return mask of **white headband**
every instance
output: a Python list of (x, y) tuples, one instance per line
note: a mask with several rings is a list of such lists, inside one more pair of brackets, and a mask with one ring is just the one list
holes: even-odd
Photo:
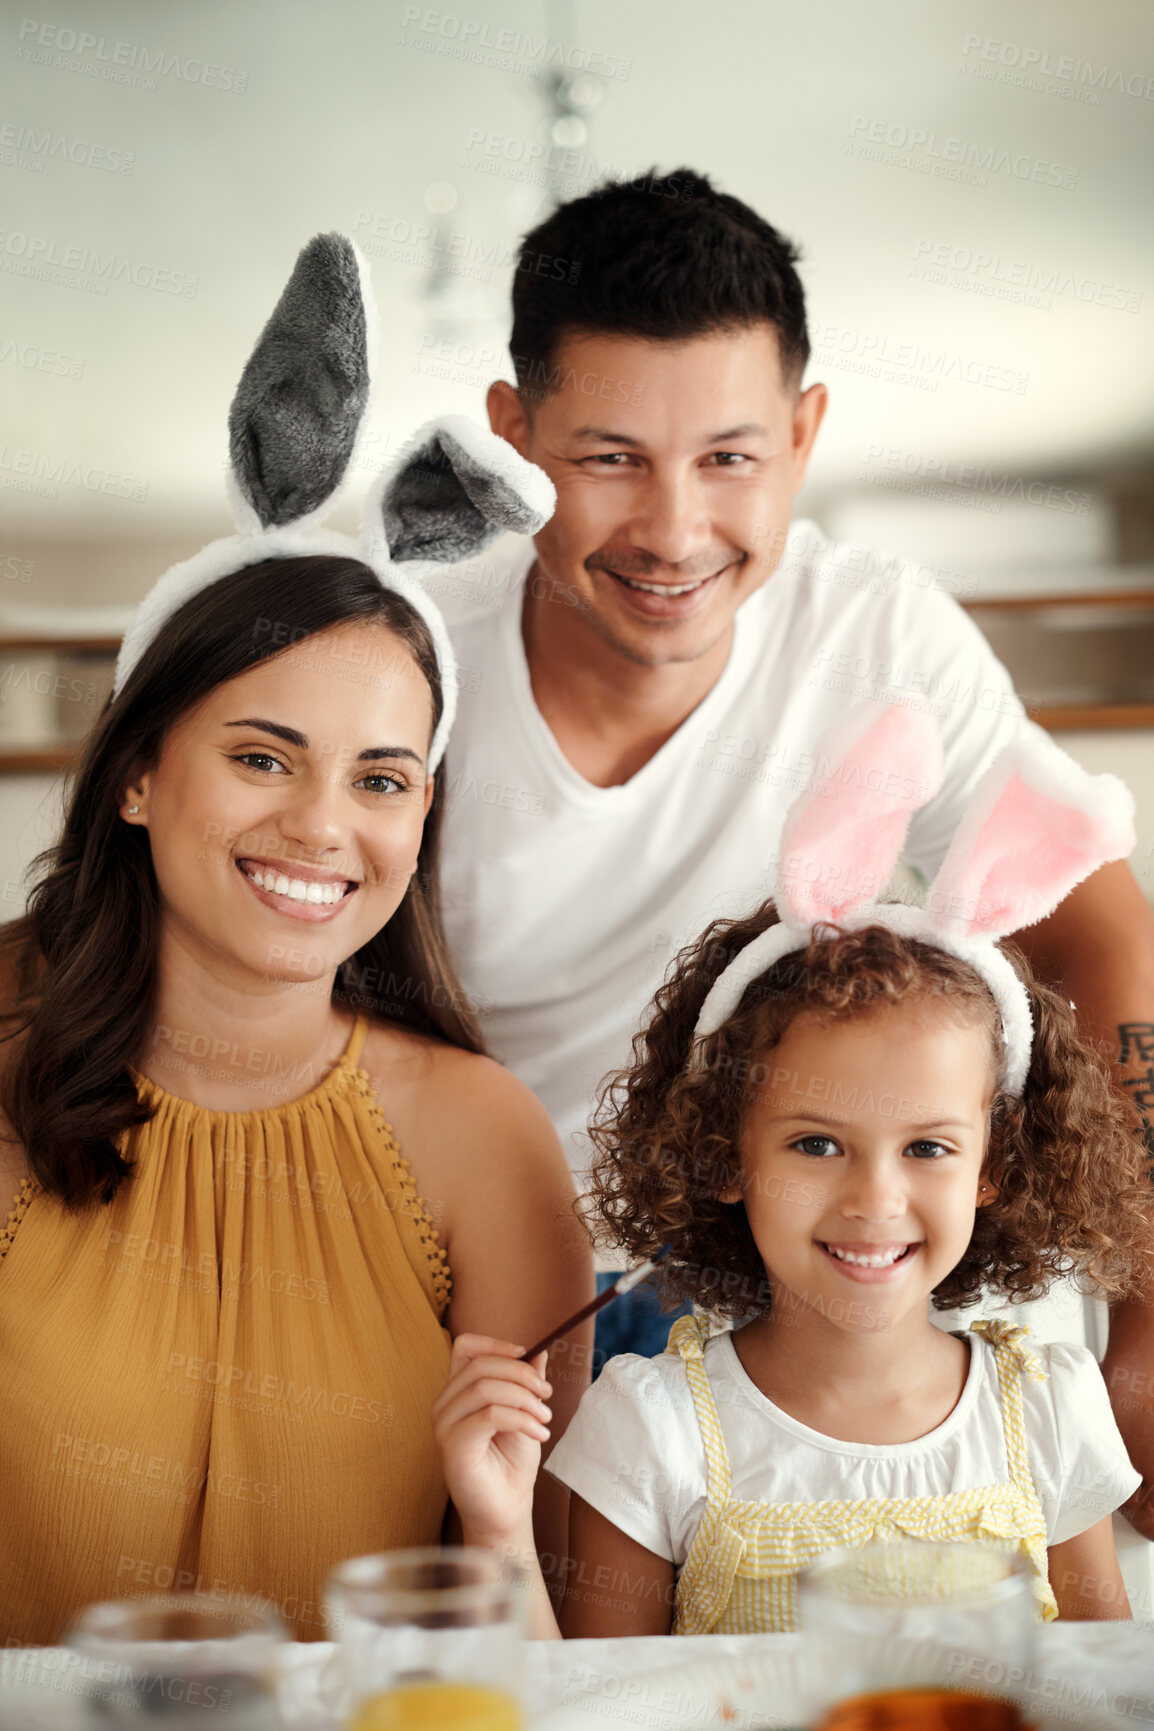
[(931, 716), (896, 706), (882, 712), (857, 710), (829, 733), (818, 747), (816, 778), (787, 813), (781, 841), (777, 906), (781, 921), (747, 944), (715, 981), (701, 1009), (694, 1034), (694, 1051), (732, 1016), (748, 986), (783, 956), (806, 949), (819, 925), (854, 931), (873, 924), (941, 948), (972, 965), (988, 985), (1000, 1010), (1006, 1054), (1002, 1088), (1020, 1097), (1029, 1071), (1033, 1029), (1028, 993), (996, 940), (1047, 916), (1074, 886), (1107, 861), (1124, 858), (1134, 846), (1133, 797), (1117, 776), (1087, 774), (1032, 723), (995, 759), (976, 786), (923, 908), (876, 901), (892, 876), (914, 811), (934, 797), (943, 783), (944, 765), (939, 731)]
[(442, 714), (432, 742), (427, 769), (434, 773), (444, 753), (457, 704), (456, 662), (443, 618), (415, 574), (427, 563), (455, 563), (475, 555), (505, 529), (532, 535), (552, 516), (556, 494), (547, 476), (506, 442), (459, 415), (426, 424), (376, 482), (366, 500), (360, 542), (321, 527), (347, 475), (366, 419), (377, 321), (368, 270), (354, 243), (340, 234), (316, 235), (301, 252), (285, 289), (244, 370), (230, 412), (230, 468), (227, 491), (239, 533), (213, 542), (167, 571), (141, 602), (120, 647), (113, 689), (118, 695), (141, 655), (185, 600), (222, 578), (268, 559), (337, 554), (367, 564), (384, 587), (406, 599), (426, 623), (433, 641), (442, 685)]

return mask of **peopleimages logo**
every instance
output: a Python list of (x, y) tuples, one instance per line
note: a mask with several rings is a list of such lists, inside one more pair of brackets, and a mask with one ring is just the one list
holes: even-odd
[(818, 365), (914, 385), (935, 392), (940, 381), (949, 380), (1021, 395), (1028, 389), (1029, 375), (977, 357), (912, 341), (895, 341), (887, 334), (826, 322), (813, 330), (813, 361)]
[(0, 123), (0, 162), (7, 166), (25, 168), (41, 173), (46, 161), (61, 161), (106, 172), (128, 175), (134, 172), (136, 158), (134, 153), (118, 147), (39, 130), (35, 126), (9, 122)]
[(990, 509), (1000, 510), (1002, 502), (1021, 503), (1084, 517), (1089, 514), (1092, 500), (1088, 493), (1051, 483), (940, 456), (874, 443), (867, 448), (867, 469), (860, 478), (872, 485), (892, 485), (909, 492), (926, 492), (921, 483), (929, 483), (935, 497), (980, 496), (990, 501)]
[(1064, 266), (1046, 265), (1010, 258), (992, 251), (923, 238), (915, 245), (911, 275), (930, 283), (959, 287), (995, 298), (1024, 300), (1048, 309), (1054, 298), (1064, 297), (1106, 309), (1137, 313), (1142, 306), (1143, 292)]
[(1001, 173), (1016, 179), (1070, 190), (1077, 186), (1079, 169), (997, 145), (987, 145), (900, 122), (872, 119), (858, 115), (852, 118), (846, 153), (864, 159), (955, 179), (966, 179), (979, 186), (988, 185), (986, 175)]
[[(434, 261), (439, 272), (490, 282), (493, 271), (513, 267), (517, 273), (576, 283), (580, 274), (580, 263), (533, 251), (487, 236), (478, 236), (400, 217), (358, 209), (353, 232), (363, 252), (426, 268)], [(479, 139), (486, 135), (479, 131), (474, 135)]]
[(0, 270), (50, 281), (101, 295), (107, 294), (109, 283), (121, 283), (162, 293), (195, 298), (199, 285), (198, 277), (112, 252), (102, 254), (89, 246), (59, 243), (54, 237), (0, 229)]
[[(1154, 75), (1143, 72), (1130, 72), (1107, 63), (1098, 66), (1074, 56), (1053, 56), (1049, 49), (969, 33), (963, 43), (963, 72), (997, 78), (999, 73), (1016, 75), (1000, 80), (1064, 94), (1079, 88), (1087, 93), (1082, 99), (1097, 102), (1098, 93), (1105, 91), (1140, 99), (1154, 99)], [(1046, 79), (1055, 81), (1053, 86), (1045, 84)]]
[(407, 4), (403, 11), (400, 45), (535, 76), (550, 70), (597, 75), (606, 79), (624, 80), (629, 78), (633, 61), (618, 56), (510, 28), (494, 30), (489, 21)]
[(13, 449), (0, 444), (0, 485), (22, 492), (35, 493), (45, 497), (57, 497), (60, 486), (80, 488), (91, 493), (100, 493), (139, 503), (147, 501), (149, 482), (66, 458), (62, 459), (28, 449)]
[(84, 359), (56, 350), (25, 342), (0, 334), (0, 364), (12, 364), (31, 371), (37, 371), (76, 380), (83, 378), (86, 363)]
[(161, 47), (150, 47), (97, 35), (71, 27), (24, 18), (19, 26), (16, 59), (154, 91), (159, 78), (174, 77), (183, 82), (239, 94), (247, 88), (248, 72), (197, 57), (182, 55)]

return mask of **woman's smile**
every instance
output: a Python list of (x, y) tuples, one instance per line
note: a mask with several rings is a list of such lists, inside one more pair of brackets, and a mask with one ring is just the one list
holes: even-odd
[[(223, 956), (262, 986), (297, 976), (290, 959), (301, 952), (285, 935), (285, 921), (314, 928), (307, 969), (310, 978), (331, 974), (380, 930), (395, 913), (415, 872), (432, 784), (425, 769), (433, 712), (427, 681), (404, 646), (377, 622), (333, 627), (225, 682), (171, 731), (156, 766), (141, 776), (136, 799), (148, 830), (166, 930), (218, 972)], [(379, 665), (387, 652), (388, 674), (357, 682), (339, 676), (351, 666)]]
[(319, 921), (334, 918), (356, 893), (357, 883), (339, 874), (325, 873), (289, 860), (277, 864), (245, 857), (236, 861), (237, 868), (261, 903), (290, 918), (307, 921)]

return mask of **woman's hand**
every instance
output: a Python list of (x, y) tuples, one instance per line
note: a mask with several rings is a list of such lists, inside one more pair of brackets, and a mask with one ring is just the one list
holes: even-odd
[(531, 1541), (533, 1492), (540, 1465), (542, 1443), (548, 1440), (551, 1412), (544, 1399), (552, 1390), (542, 1374), (546, 1358), (544, 1351), (529, 1363), (519, 1360), (522, 1348), (484, 1335), (464, 1333), (453, 1342), (449, 1379), (432, 1407), (435, 1434), (451, 1499), (461, 1519), (466, 1542), (494, 1547)]

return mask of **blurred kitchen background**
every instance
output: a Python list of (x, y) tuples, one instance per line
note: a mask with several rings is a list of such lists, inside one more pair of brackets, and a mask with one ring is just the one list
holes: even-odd
[(507, 376), (508, 294), (518, 237), (551, 207), (601, 180), (687, 164), (710, 174), (802, 245), (815, 355), (807, 378), (827, 381), (832, 400), (801, 507), (832, 536), (892, 552), (906, 581), (950, 588), (989, 635), (1032, 710), (1086, 766), (1123, 774), (1140, 802), (1137, 874), (1154, 898), (1154, 343), (1148, 179), (1154, 133), (1154, 43), (1145, 9), (1126, 0), (919, 1), (797, 0), (463, 0), (456, 13), (388, 0), (184, 0), (168, 5), (56, 0), (50, 12), (0, 14), (0, 862), (0, 919), (20, 911), (25, 865), (51, 838), (70, 750), (96, 717), (126, 613), (166, 565), (231, 527), (223, 494), (227, 406), (240, 369), (304, 239), (321, 229), (351, 232), (369, 257), (384, 330), (372, 423), (342, 516), (349, 524), (370, 477), (420, 422), (443, 411), (482, 415), (486, 385)]

